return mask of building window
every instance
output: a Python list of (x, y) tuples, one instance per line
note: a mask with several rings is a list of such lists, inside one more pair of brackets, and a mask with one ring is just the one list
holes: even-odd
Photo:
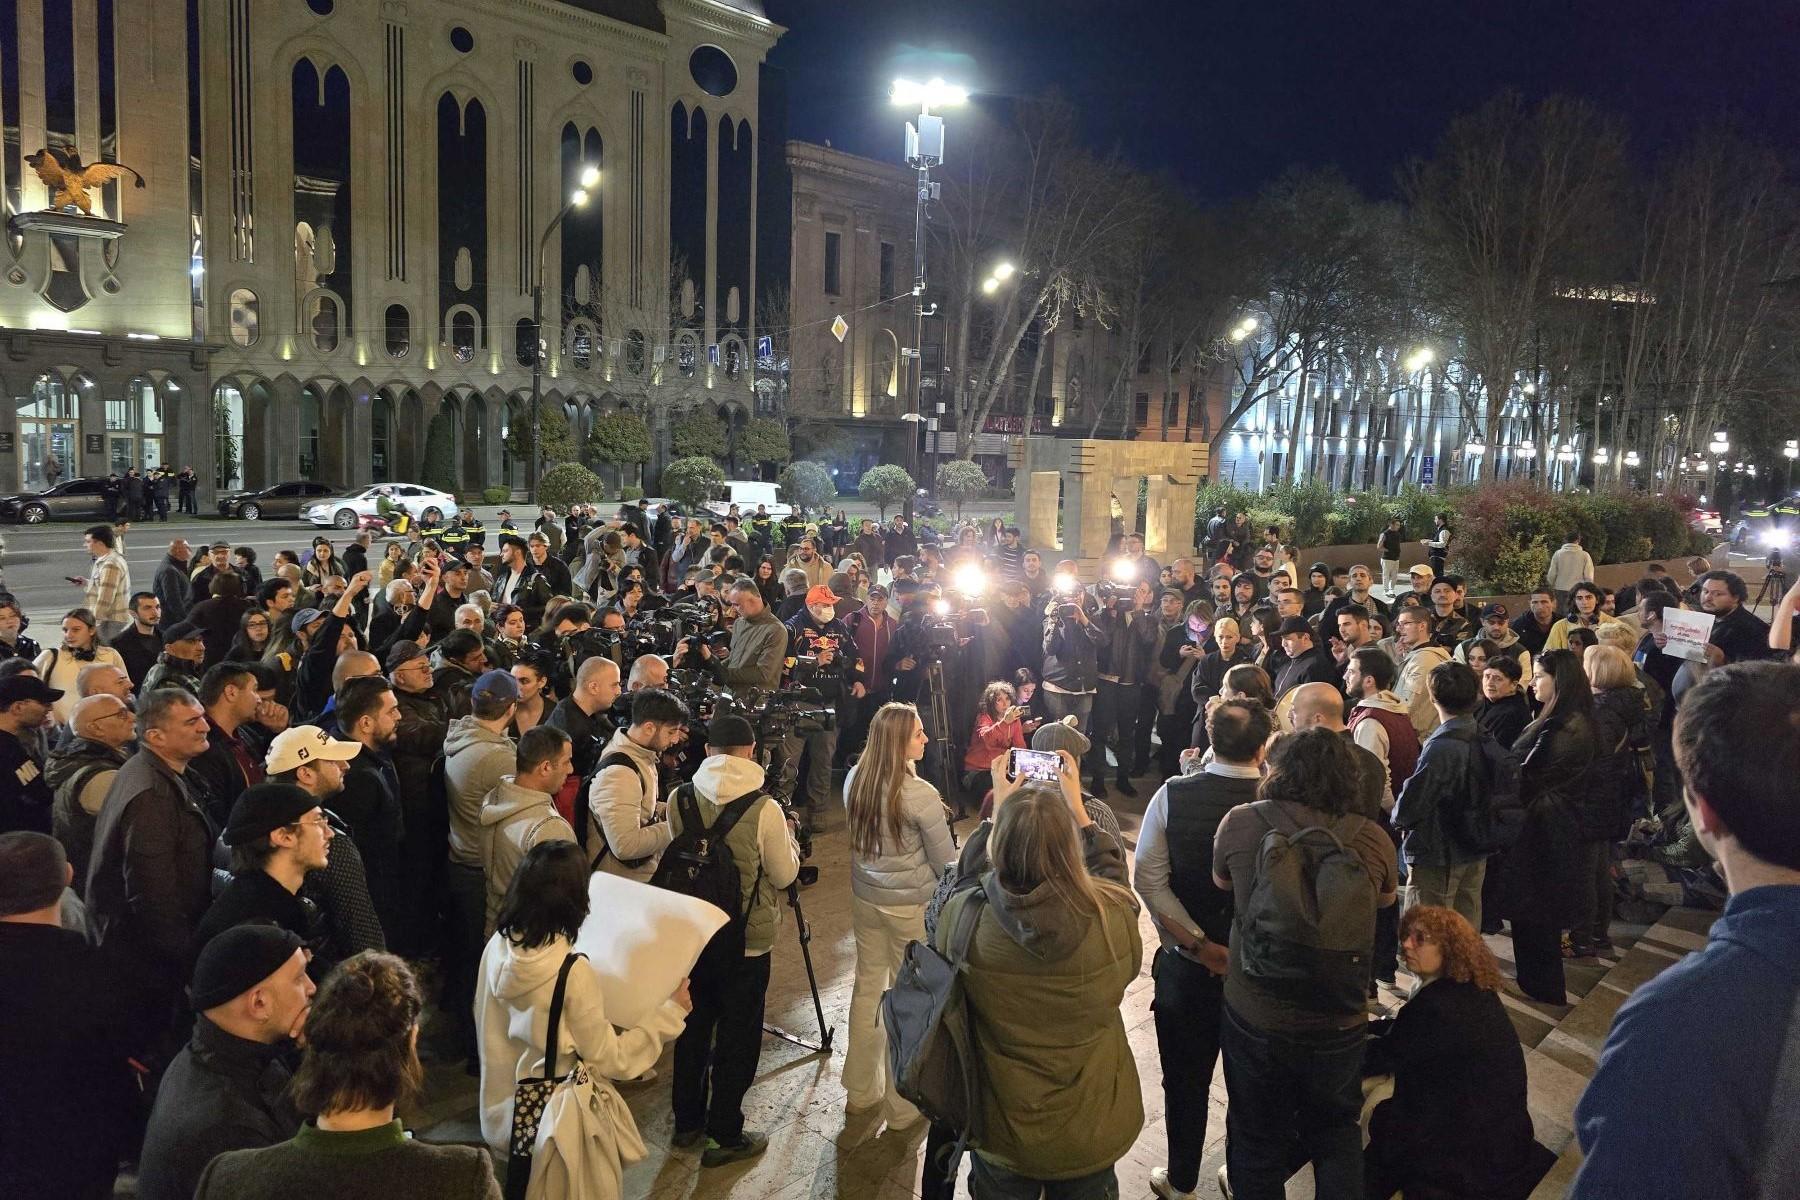
[(1147, 426), (1149, 419), (1149, 405), (1150, 399), (1148, 393), (1137, 393), (1134, 398), (1133, 420), (1135, 425), (1140, 427)]
[(465, 310), (457, 310), (452, 314), (450, 326), (450, 343), (453, 357), (460, 363), (468, 363), (473, 359), (478, 340), (477, 324), (473, 314)]
[(841, 235), (834, 232), (826, 232), (824, 248), (824, 268), (823, 289), (826, 294), (834, 296), (841, 294), (840, 279), (840, 257)]
[(879, 299), (884, 301), (893, 298), (896, 294), (895, 263), (895, 246), (888, 242), (881, 242), (879, 249)]
[(534, 326), (530, 320), (521, 317), (515, 324), (515, 357), (519, 366), (529, 367), (533, 365), (535, 350)]
[(387, 482), (391, 479), (389, 462), (392, 421), (392, 403), (386, 395), (378, 395), (371, 407), (371, 481), (378, 483)]
[(691, 54), (689, 64), (690, 75), (701, 89), (710, 95), (717, 97), (729, 96), (736, 89), (738, 82), (738, 72), (735, 64), (728, 54), (717, 46), (704, 45), (695, 49)]
[(316, 477), (319, 461), (320, 435), (320, 401), (317, 393), (312, 387), (303, 389), (300, 408), (299, 473), (301, 478), (311, 479)]
[(571, 73), (576, 83), (581, 86), (588, 86), (593, 82), (594, 74), (592, 67), (587, 61), (577, 60), (571, 65)]
[(643, 332), (632, 330), (626, 338), (626, 368), (633, 375), (643, 375), (646, 366), (647, 354), (647, 342)]
[(228, 301), (230, 327), (229, 334), (231, 341), (239, 347), (250, 347), (256, 342), (259, 332), (259, 302), (255, 292), (240, 287), (229, 294)]
[(325, 293), (315, 293), (308, 301), (307, 324), (314, 348), (321, 353), (328, 353), (337, 349), (339, 338), (339, 306), (335, 297)]
[(387, 354), (396, 359), (404, 357), (408, 351), (410, 343), (410, 315), (407, 308), (400, 304), (394, 304), (387, 307), (385, 314), (385, 343)]
[(452, 47), (460, 53), (468, 53), (472, 51), (474, 44), (473, 35), (465, 27), (457, 26), (450, 29), (449, 38)]
[(214, 388), (212, 400), (212, 414), (214, 445), (215, 486), (222, 491), (243, 489), (244, 427), (243, 397), (239, 389), (231, 384), (221, 384)]
[(1179, 423), (1180, 396), (1178, 391), (1172, 389), (1166, 394), (1164, 406), (1163, 424), (1165, 428), (1173, 428)]

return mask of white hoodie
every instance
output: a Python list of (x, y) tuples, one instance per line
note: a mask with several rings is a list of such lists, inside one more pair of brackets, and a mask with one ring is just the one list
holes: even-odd
[[(522, 949), (497, 932), (489, 941), (483, 953), (474, 1012), (480, 1035), (480, 1122), (484, 1140), (499, 1154), (509, 1151), (515, 1083), (543, 1073), (550, 1007), (557, 976), (571, 945), (560, 935), (542, 947)], [(663, 1002), (644, 1026), (620, 1033), (606, 1019), (600, 987), (593, 971), (580, 963), (570, 972), (559, 1031), (558, 1072), (567, 1072), (578, 1056), (590, 1073), (610, 1079), (630, 1079), (641, 1075), (656, 1063), (665, 1044), (680, 1035), (687, 1013), (672, 1000)]]

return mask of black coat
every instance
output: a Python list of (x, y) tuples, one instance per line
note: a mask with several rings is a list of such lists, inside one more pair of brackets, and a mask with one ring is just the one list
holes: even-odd
[(347, 763), (343, 791), (329, 799), (328, 807), (347, 823), (364, 861), (371, 899), (385, 927), (395, 919), (401, 908), (396, 892), (404, 834), (404, 817), (399, 795), (399, 782), (394, 762), (386, 753), (366, 747)]
[(128, 1148), (136, 1124), (135, 1095), (126, 1059), (139, 1049), (130, 1026), (129, 978), (119, 976), (80, 934), (54, 926), (0, 922), (0, 1196), (98, 1200), (112, 1197), (117, 1164)]
[(1623, 839), (1629, 831), (1632, 806), (1642, 791), (1642, 779), (1638, 764), (1638, 749), (1649, 748), (1654, 716), (1644, 688), (1630, 686), (1595, 692), (1595, 757), (1586, 785), (1578, 799), (1584, 841), (1609, 841)]
[(1407, 1194), (1524, 1200), (1546, 1168), (1549, 1152), (1536, 1145), (1527, 1102), (1527, 1078), (1523, 1050), (1497, 992), (1441, 978), (1422, 987), (1392, 1020), (1375, 1023), (1365, 1059), (1364, 1074), (1393, 1074), (1396, 1092), (1371, 1114), (1369, 1157), (1397, 1172)]
[(1342, 693), (1343, 687), (1343, 670), (1323, 646), (1316, 645), (1313, 649), (1287, 661), (1274, 681), (1274, 690), (1277, 698), (1296, 688), (1310, 683), (1321, 682), (1331, 684)]
[(1579, 914), (1587, 893), (1579, 801), (1595, 754), (1594, 721), (1582, 714), (1552, 714), (1530, 724), (1512, 747), (1522, 756), (1521, 777), (1525, 817), (1516, 843), (1495, 860), (1501, 867), (1497, 890), (1501, 916), (1566, 928)]
[(164, 990), (172, 991), (185, 982), (191, 937), (210, 901), (212, 827), (185, 780), (148, 749), (139, 749), (114, 778), (96, 824), (94, 847), (85, 894), (92, 928), (100, 947), (143, 970)]
[(225, 1151), (274, 1145), (294, 1135), (302, 1121), (285, 1094), (291, 1074), (284, 1058), (289, 1044), (262, 1045), (228, 1034), (202, 1015), (196, 1018), (191, 1039), (164, 1074), (150, 1118), (140, 1162), (137, 1190), (138, 1200), (191, 1200), (207, 1163)]

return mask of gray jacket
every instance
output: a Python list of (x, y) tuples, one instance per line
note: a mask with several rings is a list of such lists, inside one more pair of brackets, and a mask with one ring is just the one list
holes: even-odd
[(654, 873), (662, 852), (672, 839), (671, 827), (659, 810), (658, 756), (629, 739), (626, 729), (619, 729), (605, 748), (600, 760), (616, 752), (632, 759), (632, 768), (619, 765), (596, 771), (586, 800), (591, 816), (585, 849), (591, 858), (600, 853), (601, 845), (597, 832), (604, 835), (606, 855), (597, 869), (646, 883)]
[(740, 619), (732, 629), (730, 652), (721, 672), (721, 680), (729, 687), (749, 685), (771, 691), (779, 686), (787, 643), (788, 631), (774, 613), (766, 609), (755, 617)]
[[(898, 845), (882, 844), (879, 854), (866, 858), (852, 856), (852, 894), (867, 902), (885, 906), (923, 905), (931, 900), (945, 866), (957, 860), (941, 798), (935, 788), (915, 776), (907, 776), (902, 788), (903, 823)], [(853, 767), (845, 779), (844, 794), (847, 804), (857, 769)]]
[(510, 737), (480, 725), (472, 715), (451, 721), (444, 745), (445, 782), (448, 804), (450, 860), (455, 864), (478, 868), (482, 866), (481, 810), (486, 796), (497, 787), (502, 777), (511, 774), (516, 764), (516, 746)]
[(509, 773), (486, 798), (480, 813), (483, 864), (487, 887), (486, 932), (491, 937), (505, 893), (525, 855), (538, 843), (558, 840), (575, 841), (575, 831), (560, 815), (549, 794), (516, 784)]

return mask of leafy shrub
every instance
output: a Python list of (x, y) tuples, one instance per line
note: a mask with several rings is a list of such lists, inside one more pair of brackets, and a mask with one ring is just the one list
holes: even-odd
[(1320, 545), (1328, 534), (1327, 518), (1340, 499), (1324, 481), (1310, 478), (1299, 482), (1281, 481), (1276, 483), (1264, 498), (1264, 503), (1279, 512), (1287, 519), (1284, 525), (1284, 540), (1300, 546)]
[(441, 491), (453, 491), (456, 485), (455, 452), (455, 433), (453, 419), (446, 413), (441, 411), (431, 418), (427, 428), (420, 482), (426, 487)]
[(881, 464), (864, 473), (859, 482), (858, 491), (861, 498), (875, 503), (884, 522), (889, 508), (901, 504), (915, 492), (916, 484), (912, 477), (901, 467), (891, 464)]
[(661, 478), (662, 492), (679, 503), (684, 509), (694, 510), (710, 498), (714, 488), (725, 481), (724, 471), (714, 459), (704, 456), (691, 456), (678, 459), (664, 468)]
[(1510, 545), (1502, 549), (1484, 577), (1494, 594), (1508, 595), (1527, 594), (1541, 583), (1548, 568), (1551, 553), (1543, 537), (1534, 537), (1528, 543)]
[(1388, 497), (1378, 492), (1364, 491), (1339, 495), (1337, 508), (1327, 516), (1328, 527), (1331, 535), (1329, 544), (1355, 544), (1374, 543), (1385, 529), (1390, 516), (1387, 504)]
[(792, 451), (785, 422), (779, 419), (759, 417), (752, 420), (738, 433), (734, 449), (735, 457), (743, 463), (758, 464), (765, 462), (784, 464), (790, 461)]
[(599, 416), (594, 420), (586, 442), (587, 455), (595, 462), (616, 466), (626, 466), (648, 462), (652, 456), (653, 445), (650, 431), (642, 417), (629, 411), (619, 410)]
[(1272, 525), (1278, 527), (1282, 542), (1291, 544), (1295, 541), (1292, 536), (1293, 526), (1292, 519), (1278, 509), (1262, 505), (1251, 505), (1246, 513), (1252, 538), (1260, 541), (1265, 528)]
[(506, 504), (510, 501), (511, 493), (509, 488), (502, 486), (490, 486), (482, 490), (482, 499), (485, 504), (492, 505)]
[(957, 519), (961, 521), (965, 502), (977, 497), (987, 490), (988, 480), (981, 468), (969, 460), (951, 459), (938, 466), (935, 481), (937, 494), (940, 498), (951, 500), (956, 505)]
[(778, 482), (779, 492), (785, 502), (794, 507), (811, 510), (826, 507), (837, 495), (837, 488), (829, 470), (819, 463), (801, 460), (792, 464), (781, 472)]
[(605, 488), (599, 477), (578, 463), (564, 462), (547, 470), (539, 483), (537, 502), (565, 510), (571, 504), (600, 503), (605, 497)]
[(727, 453), (725, 425), (715, 416), (695, 410), (674, 419), (671, 425), (671, 447), (676, 460), (683, 460), (696, 457), (723, 458)]
[(1206, 525), (1219, 506), (1226, 507), (1228, 519), (1234, 511), (1248, 511), (1252, 504), (1259, 502), (1259, 495), (1225, 483), (1209, 482), (1196, 489), (1195, 515), (1196, 543), (1202, 535)]
[(621, 487), (620, 500), (625, 501), (633, 501), (642, 499), (645, 495), (644, 489), (639, 485), (626, 484)]

